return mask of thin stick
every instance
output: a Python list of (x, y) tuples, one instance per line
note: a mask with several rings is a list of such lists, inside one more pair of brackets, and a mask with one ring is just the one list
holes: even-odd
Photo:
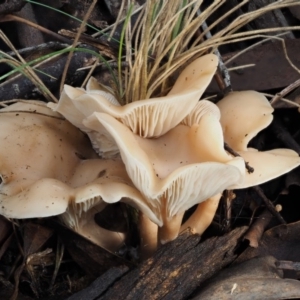
[(287, 261), (283, 261), (283, 260), (281, 261), (277, 261), (276, 263), (276, 267), (279, 269), (289, 270), (300, 271), (300, 262)]
[(260, 197), (264, 202), (266, 206), (273, 216), (275, 216), (280, 223), (283, 224), (287, 224), (286, 222), (281, 215), (276, 209), (272, 202), (267, 198), (262, 190), (259, 186), (254, 186), (253, 189)]
[(293, 83), (288, 86), (279, 93), (278, 93), (274, 96), (270, 102), (272, 104), (273, 104), (278, 101), (282, 99), (281, 98), (285, 96), (295, 89), (300, 86), (300, 79), (297, 80)]
[[(217, 70), (215, 77), (217, 83), (219, 87), (223, 92), (225, 94), (230, 93), (228, 92), (232, 91), (230, 77), (228, 70), (225, 65), (223, 61), (222, 57), (218, 49), (215, 49), (213, 53), (218, 56), (219, 62)], [(212, 34), (211, 33), (208, 29), (208, 24), (204, 21), (201, 26), (202, 29), (205, 33), (206, 40), (212, 38)], [(201, 11), (202, 10), (198, 9), (197, 14), (199, 16), (201, 15)]]
[[(88, 19), (97, 2), (97, 0), (93, 0), (93, 1), (86, 14), (81, 24), (76, 37), (75, 38), (72, 45), (72, 48), (75, 48), (82, 32), (83, 32), (85, 25), (86, 27), (87, 21)], [(60, 92), (62, 92), (64, 84), (66, 78), (67, 72), (69, 66), (73, 55), (73, 51), (71, 50), (68, 55), (64, 69), (61, 80), (60, 87)]]
[(267, 227), (271, 220), (272, 220), (273, 216), (269, 210), (268, 209), (264, 209), (264, 210), (258, 217), (252, 225), (247, 232), (244, 237), (244, 239), (248, 240), (251, 247), (256, 248), (258, 247), (259, 243), (264, 232), (266, 227)]
[[(241, 157), (241, 155), (234, 150), (226, 143), (224, 143), (224, 149), (232, 155), (236, 157)], [(245, 161), (245, 166), (249, 174), (250, 174), (254, 172), (254, 168), (250, 166), (248, 162)]]

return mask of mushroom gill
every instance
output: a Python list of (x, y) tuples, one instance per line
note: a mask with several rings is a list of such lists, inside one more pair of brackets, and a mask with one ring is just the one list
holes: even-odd
[(112, 138), (108, 136), (100, 122), (94, 124), (90, 123), (88, 128), (82, 125), (83, 116), (88, 117), (95, 112), (109, 114), (121, 122), (133, 132), (144, 138), (151, 138), (161, 136), (180, 123), (189, 113), (195, 106), (210, 82), (217, 68), (218, 60), (216, 56), (212, 54), (208, 54), (197, 59), (182, 71), (171, 90), (166, 96), (162, 97), (141, 100), (121, 106), (116, 104), (109, 98), (107, 94), (97, 93), (92, 88), (85, 92), (81, 90), (66, 86), (58, 104), (48, 104), (51, 108), (61, 113), (76, 126), (87, 132), (96, 150), (101, 156), (110, 157), (115, 154), (117, 148)]

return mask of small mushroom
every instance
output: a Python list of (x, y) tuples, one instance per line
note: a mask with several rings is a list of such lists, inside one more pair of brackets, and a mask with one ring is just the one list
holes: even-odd
[[(97, 152), (101, 155), (108, 157), (105, 153), (106, 149), (106, 143), (110, 143), (110, 148), (112, 143), (108, 141), (108, 137), (104, 133), (103, 128), (100, 123), (94, 124), (90, 123), (89, 129), (83, 128), (81, 123), (77, 125), (79, 118), (74, 121), (73, 116), (80, 114), (82, 119), (82, 113), (88, 118), (93, 112), (106, 113), (117, 119), (141, 137), (147, 138), (158, 137), (164, 134), (177, 125), (187, 116), (194, 107), (210, 82), (217, 68), (218, 60), (214, 54), (209, 54), (197, 59), (183, 70), (173, 87), (167, 96), (142, 100), (122, 106), (117, 105), (108, 99), (109, 96), (94, 92), (96, 90), (90, 90), (86, 92), (67, 86), (66, 85), (59, 104), (48, 104), (51, 108), (61, 113), (76, 126), (88, 133)], [(70, 101), (74, 104), (69, 105)], [(74, 107), (76, 111), (73, 113)]]
[(288, 149), (276, 149), (268, 151), (261, 151), (251, 148), (247, 148), (249, 141), (272, 122), (273, 117), (272, 113), (273, 109), (264, 95), (254, 91), (244, 91), (242, 92), (233, 92), (221, 100), (217, 105), (221, 112), (221, 124), (223, 129), (225, 142), (244, 158), (249, 165), (254, 168), (254, 172), (250, 173), (246, 172), (245, 179), (243, 182), (233, 186), (233, 188), (238, 189), (245, 188), (261, 184), (280, 176), (288, 172), (294, 168), (300, 165), (300, 159), (298, 155), (295, 151)]

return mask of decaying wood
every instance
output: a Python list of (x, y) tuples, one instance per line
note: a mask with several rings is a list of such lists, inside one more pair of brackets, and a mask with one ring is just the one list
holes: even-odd
[[(124, 299), (146, 299), (150, 300), (157, 299), (184, 299), (188, 296), (202, 283), (236, 258), (234, 251), (240, 238), (247, 228), (240, 227), (221, 237), (214, 237), (200, 243), (200, 236), (196, 235), (192, 235), (188, 232), (183, 233), (176, 240), (161, 247), (153, 257), (147, 260), (118, 280), (107, 290), (98, 292), (97, 297), (93, 293), (93, 298), (84, 298), (85, 300), (94, 299)], [(83, 298), (72, 298), (72, 300), (77, 300)], [(97, 281), (101, 282), (102, 275)]]
[[(284, 15), (280, 9), (276, 9), (278, 10), (269, 11), (253, 21), (254, 25), (258, 28), (278, 28), (288, 26), (288, 23)], [(265, 7), (275, 1), (272, 0), (251, 0), (248, 5), (249, 11), (255, 11), (264, 7)], [(294, 34), (290, 31), (286, 36), (286, 38), (294, 38)]]
[(96, 299), (98, 295), (104, 292), (116, 281), (128, 271), (128, 267), (124, 266), (120, 267), (113, 267), (100, 277), (95, 280), (90, 286), (73, 295), (66, 300), (83, 300)]
[(226, 299), (237, 300), (241, 299), (245, 300), (262, 299), (274, 300), (283, 299), (299, 299), (300, 293), (300, 283), (298, 280), (287, 278), (283, 278), (283, 272), (277, 267), (278, 263), (274, 257), (270, 256), (266, 256), (264, 257), (258, 257), (230, 267), (223, 270), (215, 277), (207, 283), (204, 289), (194, 298), (191, 300), (228, 300)]

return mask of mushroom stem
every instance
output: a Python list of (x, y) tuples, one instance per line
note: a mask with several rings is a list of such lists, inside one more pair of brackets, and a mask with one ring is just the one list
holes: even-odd
[(158, 227), (158, 243), (162, 245), (175, 239), (176, 239), (179, 233), (182, 220), (184, 213), (184, 212), (177, 214), (171, 218), (170, 219), (164, 218), (162, 227)]
[(157, 247), (157, 238), (158, 226), (154, 223), (145, 215), (141, 212), (139, 214), (139, 223), (140, 241), (141, 255), (141, 259), (144, 260), (148, 258), (156, 251)]
[(183, 231), (190, 227), (192, 233), (202, 235), (204, 231), (208, 228), (212, 221), (218, 207), (219, 201), (221, 197), (222, 193), (219, 193), (214, 196), (209, 198), (205, 201), (199, 204), (197, 208), (190, 218), (181, 226), (180, 231)]

